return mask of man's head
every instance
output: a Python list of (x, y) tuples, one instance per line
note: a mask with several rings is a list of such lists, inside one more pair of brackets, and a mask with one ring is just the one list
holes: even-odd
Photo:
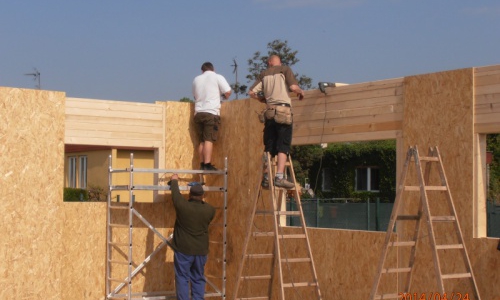
[(202, 200), (203, 198), (204, 191), (202, 186), (199, 184), (194, 184), (190, 189), (190, 195), (189, 197), (196, 200)]
[(202, 72), (209, 71), (214, 71), (214, 67), (212, 63), (208, 62), (206, 62), (202, 64), (201, 68)]
[(271, 55), (268, 59), (268, 65), (269, 67), (276, 66), (280, 66), (281, 64), (281, 60), (279, 56), (277, 55)]

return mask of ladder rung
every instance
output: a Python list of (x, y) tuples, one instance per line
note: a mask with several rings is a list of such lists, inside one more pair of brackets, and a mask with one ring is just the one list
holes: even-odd
[[(424, 186), (424, 189), (427, 191), (444, 191), (448, 190), (446, 186)], [(404, 189), (406, 191), (420, 191), (420, 186), (405, 186)]]
[(436, 245), (436, 249), (464, 249), (463, 244), (450, 244), (448, 245)]
[(125, 284), (128, 282), (122, 279), (108, 278), (109, 281), (119, 282), (120, 283), (125, 283)]
[(283, 288), (300, 287), (306, 287), (313, 286), (317, 286), (317, 283), (315, 282), (301, 282), (299, 283), (283, 283)]
[(420, 216), (418, 215), (399, 215), (398, 217), (397, 215), (397, 220), (419, 220), (420, 218)]
[(415, 246), (416, 242), (414, 241), (404, 241), (400, 242), (389, 242), (390, 244), (390, 246), (396, 246), (394, 247), (403, 246)]
[(250, 259), (254, 259), (267, 258), (273, 258), (274, 256), (274, 254), (247, 254), (246, 257)]
[(408, 267), (406, 268), (390, 268), (384, 269), (383, 268), (382, 273), (388, 274), (386, 273), (405, 273), (410, 272), (412, 268)]
[(236, 298), (236, 300), (269, 300), (269, 297), (265, 296), (259, 296), (255, 297), (250, 297), (240, 298)]
[(401, 298), (401, 294), (384, 294), (380, 295), (375, 295), (374, 299), (399, 299)]
[(431, 221), (436, 222), (451, 222), (456, 220), (457, 219), (453, 216), (431, 216)]
[(122, 206), (118, 205), (110, 205), (109, 208), (112, 209), (128, 209), (129, 207), (128, 205), (124, 206), (126, 205), (120, 205)]
[(114, 246), (130, 246), (130, 244), (129, 243), (119, 242), (109, 242), (109, 245)]
[(447, 186), (424, 186), (425, 190), (432, 191), (446, 191), (448, 190)]
[(422, 156), (418, 158), (422, 161), (439, 161), (438, 158), (439, 157), (437, 157)]
[(271, 275), (255, 275), (253, 276), (242, 276), (241, 279), (246, 280), (267, 280), (271, 279)]
[(300, 215), (300, 211), (277, 211), (277, 213), (276, 211), (277, 215)]
[(442, 275), (442, 279), (452, 279), (465, 278), (469, 278), (471, 277), (471, 273), (453, 273), (451, 274), (444, 274)]
[(282, 264), (283, 263), (287, 262), (285, 263), (291, 262), (289, 263), (304, 262), (311, 262), (311, 259), (309, 258), (284, 258), (286, 259), (281, 259)]
[(407, 191), (420, 191), (420, 187), (418, 186), (404, 186), (404, 190)]
[(130, 227), (130, 225), (122, 224), (118, 224), (110, 223), (109, 226), (111, 227), (126, 228)]
[(109, 262), (113, 264), (120, 264), (127, 265), (130, 263), (126, 261), (122, 261), (110, 260)]
[(285, 239), (302, 238), (306, 238), (306, 235), (304, 234), (289, 234), (281, 235), (280, 233), (279, 238), (281, 239)]
[(269, 237), (274, 236), (274, 232), (254, 232), (252, 235), (255, 237)]

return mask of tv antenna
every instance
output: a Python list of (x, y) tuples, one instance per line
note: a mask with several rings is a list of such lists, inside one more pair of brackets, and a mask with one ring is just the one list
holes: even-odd
[(230, 66), (234, 67), (233, 72), (234, 75), (235, 73), (235, 95), (237, 100), (238, 98), (239, 85), (238, 82), (238, 65), (235, 58), (233, 58), (233, 65)]
[(23, 75), (29, 76), (33, 76), (34, 80), (38, 83), (37, 84), (34, 88), (41, 89), (40, 77), (40, 73), (35, 67), (33, 73), (27, 73)]

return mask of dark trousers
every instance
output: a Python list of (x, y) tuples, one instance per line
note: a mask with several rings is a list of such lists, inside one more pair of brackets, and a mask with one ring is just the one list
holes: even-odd
[(207, 255), (186, 255), (176, 251), (174, 254), (174, 262), (176, 293), (178, 300), (190, 300), (189, 293), (189, 281), (191, 284), (192, 300), (203, 300), (204, 298), (206, 281), (204, 274), (204, 269), (207, 259)]

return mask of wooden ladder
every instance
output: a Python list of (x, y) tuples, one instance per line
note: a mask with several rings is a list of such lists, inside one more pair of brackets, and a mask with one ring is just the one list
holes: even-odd
[[(418, 243), (419, 242), (422, 219), (428, 223), (428, 236), (430, 241), (434, 264), (434, 269), (437, 281), (437, 289), (435, 294), (439, 293), (442, 298), (447, 291), (447, 297), (452, 297), (453, 291), (445, 290), (443, 280), (469, 278), (472, 286), (474, 298), (480, 300), (477, 285), (473, 273), (455, 208), (446, 177), (438, 147), (430, 148), (428, 156), (420, 157), (417, 146), (409, 148), (396, 194), (396, 198), (391, 215), (383, 248), (377, 271), (377, 276), (371, 291), (370, 299), (401, 299), (411, 295), (411, 284)], [(449, 250), (460, 251), (466, 271), (462, 273), (453, 273), (443, 274), (439, 250)], [(406, 278), (403, 282), (404, 286), (401, 292), (389, 294), (377, 294), (382, 275), (391, 273), (397, 276), (406, 274)], [(402, 267), (390, 268), (385, 266), (389, 246), (391, 249), (402, 250), (404, 246), (410, 248), (408, 267)], [(396, 221), (411, 221), (416, 222), (412, 240), (402, 241), (394, 241), (391, 237), (396, 225)], [(420, 200), (417, 214), (402, 214), (404, 197), (404, 192), (420, 192)], [(431, 215), (429, 196), (439, 199), (439, 193), (444, 193), (449, 211), (449, 215)], [(413, 162), (418, 184), (410, 185), (406, 184), (408, 171)], [(444, 228), (436, 232), (435, 227), (439, 223), (452, 223), (454, 230), (446, 230), (446, 236), (442, 234)], [(454, 241), (444, 244), (435, 242), (445, 240), (451, 233), (456, 234)], [(439, 177), (431, 177), (431, 170), (433, 165), (437, 166)], [(420, 163), (424, 162), (424, 168)], [(459, 255), (452, 252), (454, 256)], [(430, 291), (421, 291), (425, 293)]]
[[(287, 295), (291, 299), (316, 299), (321, 300), (321, 296), (304, 217), (298, 190), (294, 188), (288, 190), (274, 186), (274, 179), (276, 172), (276, 163), (277, 159), (273, 158), (266, 152), (263, 157), (263, 166), (260, 179), (264, 174), (265, 167), (269, 173), (269, 189), (263, 188), (260, 181), (258, 186), (253, 209), (244, 246), (241, 263), (239, 269), (234, 299), (259, 300), (272, 299), (273, 280), (278, 280), (280, 290), (279, 299), (284, 300)], [(285, 168), (285, 174), (289, 173), (292, 183), (296, 181), (290, 156), (288, 156)], [(300, 218), (300, 228), (286, 227), (286, 218)], [(286, 203), (287, 195), (294, 199), (298, 210), (292, 211), (286, 209)], [(275, 269), (279, 270), (276, 278)], [(256, 295), (260, 291), (264, 295)]]

